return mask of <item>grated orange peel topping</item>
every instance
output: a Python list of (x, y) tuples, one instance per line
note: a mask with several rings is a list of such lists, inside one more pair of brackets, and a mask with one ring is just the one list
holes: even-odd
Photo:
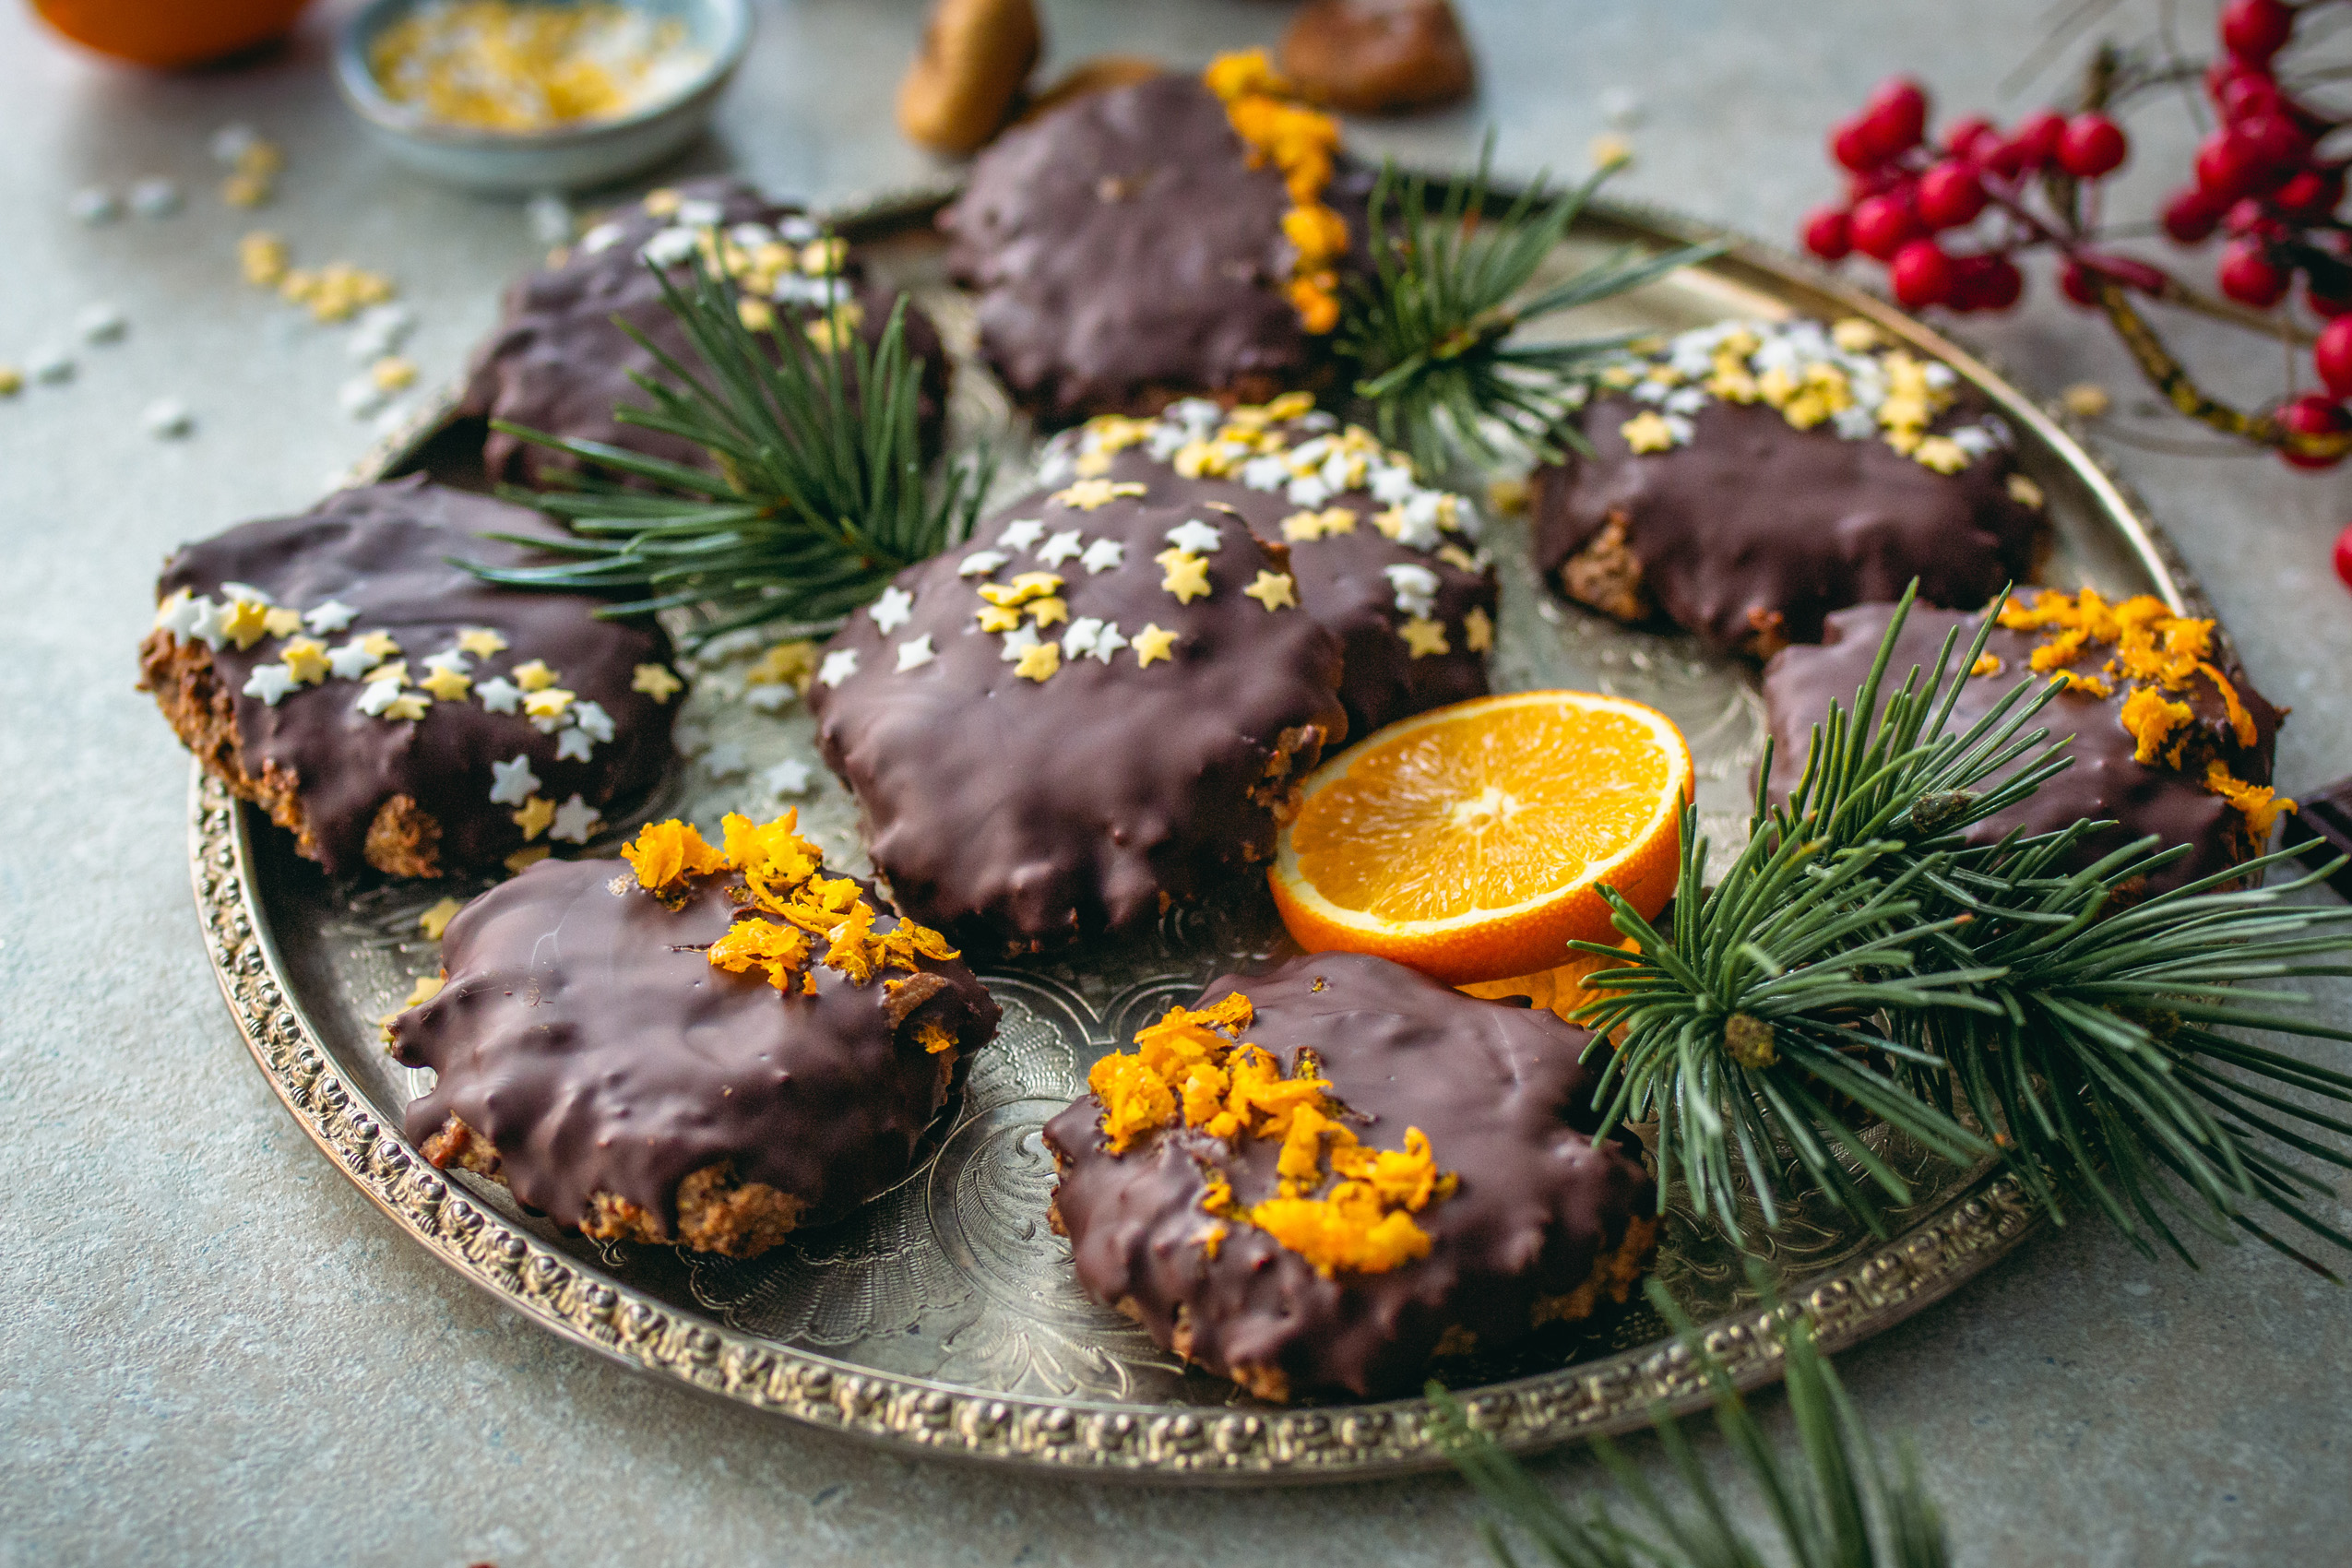
[(1340, 314), (1336, 263), (1347, 254), (1350, 237), (1346, 219), (1320, 199), (1332, 176), (1342, 132), (1336, 118), (1295, 102), (1295, 89), (1274, 67), (1263, 49), (1220, 54), (1204, 72), (1204, 84), (1224, 102), (1232, 129), (1250, 149), (1251, 167), (1271, 164), (1281, 173), (1293, 205), (1284, 215), (1280, 228), (1296, 254), (1285, 292), (1308, 334), (1321, 336), (1336, 329)]

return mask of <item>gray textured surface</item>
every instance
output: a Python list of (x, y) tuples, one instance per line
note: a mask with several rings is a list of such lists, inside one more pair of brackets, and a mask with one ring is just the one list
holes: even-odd
[[(347, 371), (339, 342), (235, 280), (233, 237), (255, 224), (220, 206), (202, 137), (234, 115), (281, 139), (292, 164), (266, 223), (312, 262), (338, 255), (392, 270), (425, 323), (413, 350), (430, 379), (457, 370), (503, 279), (536, 251), (518, 211), (422, 187), (362, 148), (319, 69), (327, 15), (314, 16), (291, 53), (239, 72), (160, 81), (125, 77), (68, 53), (10, 5), (0, 10), (0, 361), (18, 362), (99, 298), (129, 313), (127, 342), (82, 351), (77, 379), (0, 403), (0, 1081), (11, 1235), (0, 1274), (0, 1562), (465, 1562), (1467, 1563), (1475, 1508), (1449, 1479), (1350, 1491), (1226, 1496), (1095, 1490), (911, 1465), (629, 1379), (498, 1313), (410, 1249), (304, 1143), (239, 1049), (206, 968), (183, 871), (184, 759), (129, 679), (156, 564), (174, 542), (309, 499), (369, 438), (333, 401)], [(1880, 1429), (1914, 1436), (1966, 1563), (2335, 1562), (2352, 1527), (2352, 1446), (2340, 1414), (2352, 1374), (2352, 1299), (2258, 1249), (2221, 1251), (2203, 1274), (2145, 1262), (2088, 1224), (2040, 1241), (1953, 1301), (1842, 1360), (1856, 1398)], [(1985, 103), (2047, 21), (2036, 0), (1943, 5), (1489, 4), (1467, 6), (1489, 74), (1479, 109), (1387, 135), (1424, 157), (1459, 157), (1491, 119), (1506, 166), (1581, 165), (1604, 88), (1634, 86), (1646, 102), (1632, 192), (1776, 236), (1829, 187), (1818, 131), (1891, 68), (1925, 66), (1955, 105)], [(2325, 558), (2348, 498), (2343, 477), (2299, 478), (2262, 458), (2185, 457), (2112, 447), (2205, 578), (2263, 686), (2298, 708), (2280, 757), (2289, 789), (2352, 771), (2352, 715), (2344, 686), (2352, 611)], [(927, 172), (889, 128), (886, 101), (917, 13), (911, 0), (766, 4), (760, 44), (702, 161), (731, 160), (780, 188), (834, 199)], [(1065, 2), (1047, 7), (1060, 58), (1132, 38), (1183, 60), (1277, 29), (1278, 6)], [(2040, 390), (2086, 377), (2131, 386), (2116, 351), (2043, 292), (2029, 310), (1977, 336)], [(154, 172), (189, 187), (182, 216), (86, 231), (63, 214), (72, 190)], [(195, 408), (196, 436), (167, 445), (140, 431), (138, 410), (167, 394)], [(1562, 1493), (1591, 1489), (1595, 1467), (1565, 1455), (1540, 1471)], [(2275, 357), (2240, 352), (2248, 387), (2276, 374)]]

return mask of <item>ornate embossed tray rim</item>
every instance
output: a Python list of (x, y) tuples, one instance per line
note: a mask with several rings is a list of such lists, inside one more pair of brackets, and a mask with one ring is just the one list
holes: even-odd
[[(1227, 1484), (1358, 1479), (1442, 1467), (1424, 1398), (1314, 1408), (1194, 1408), (999, 1394), (875, 1370), (734, 1330), (711, 1316), (659, 1301), (575, 1255), (558, 1253), (435, 1170), (339, 1068), (289, 981), (290, 969), (262, 914), (255, 837), (267, 824), (196, 767), (190, 794), (192, 881), (210, 958), (242, 1037), (273, 1090), (329, 1161), (430, 1254), (541, 1327), (630, 1369), (745, 1406), (906, 1451), (1095, 1478)], [(2013, 421), (2059, 479), (2113, 529), (2120, 553), (2177, 609), (2206, 610), (2203, 595), (2168, 540), (2124, 487), (2046, 410), (1966, 349), (1808, 264), (1743, 237), (1672, 215), (1615, 204), (1595, 210), (1583, 232), (1656, 242), (1723, 239), (1733, 247), (1700, 272), (1728, 296), (1784, 310), (1861, 315), (1956, 368)], [(1821, 1344), (1834, 1351), (1861, 1341), (1938, 1301), (2014, 1249), (2042, 1220), (2013, 1179), (1985, 1170), (1910, 1230), (1800, 1283), (1789, 1301), (1815, 1317)], [(1645, 1426), (1657, 1407), (1684, 1411), (1705, 1404), (1708, 1389), (1681, 1345), (1661, 1340), (1562, 1368), (1459, 1392), (1473, 1424), (1513, 1449), (1528, 1449)], [(1703, 1324), (1703, 1339), (1743, 1388), (1776, 1379), (1780, 1361), (1764, 1310), (1750, 1308)], [(451, 391), (373, 450), (353, 471), (361, 481), (397, 469), (445, 427), (456, 400)], [(845, 232), (885, 232), (925, 221), (953, 193), (937, 188), (836, 214)]]

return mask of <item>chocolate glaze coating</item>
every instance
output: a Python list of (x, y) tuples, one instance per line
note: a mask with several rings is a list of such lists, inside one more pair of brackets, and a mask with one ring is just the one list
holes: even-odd
[[(654, 275), (637, 255), (645, 241), (669, 223), (632, 202), (606, 215), (622, 232), (622, 239), (593, 255), (574, 245), (562, 265), (530, 272), (508, 286), (497, 327), (475, 350), (460, 416), (505, 420), (564, 437), (601, 442), (678, 462), (707, 465), (707, 454), (680, 438), (616, 421), (614, 408), (651, 404), (633, 374), (661, 375), (657, 360), (615, 324), (624, 320), (690, 370), (698, 362), (682, 327), (664, 303)], [(909, 303), (904, 339), (909, 352), (926, 361), (917, 417), (925, 452), (938, 451), (944, 427), (949, 366), (929, 315)], [(719, 201), (728, 225), (754, 221), (768, 226), (806, 210), (796, 204), (776, 204), (742, 182), (717, 177), (675, 186), (683, 199)], [(576, 466), (561, 455), (492, 430), (484, 441), (483, 462), (489, 476), (536, 484)], [(872, 344), (881, 338), (898, 291), (866, 279), (858, 250), (852, 246), (845, 270), (864, 314), (859, 334)], [(683, 285), (689, 269), (681, 264), (670, 275)]]
[[(1170, 75), (1089, 95), (1003, 136), (975, 160), (963, 195), (938, 220), (952, 240), (948, 264), (956, 280), (978, 291), (981, 352), (1019, 401), (1051, 422), (1110, 411), (1151, 412), (1179, 396), (1238, 390), (1249, 401), (1310, 382), (1327, 359), (1328, 339), (1307, 335), (1283, 291), (1297, 254), (1280, 230), (1290, 199), (1278, 171), (1253, 166), (1220, 102), (1194, 75)], [(1321, 199), (1343, 215), (1360, 246), (1371, 175), (1343, 160)]]
[[(1897, 599), (1915, 576), (1926, 604), (1975, 606), (2028, 573), (2039, 514), (2008, 494), (2014, 459), (2005, 447), (1985, 454), (1954, 475), (1939, 474), (1876, 440), (1845, 440), (1825, 425), (1800, 432), (1767, 405), (1710, 401), (1694, 414), (1692, 441), (1667, 451), (1633, 455), (1619, 427), (1645, 408), (1626, 398), (1597, 400), (1581, 420), (1596, 455), (1538, 469), (1534, 478), (1533, 534), (1536, 564), (1548, 579), (1621, 515), (1649, 594), (1666, 617), (1723, 649), (1739, 648), (1758, 630), (1757, 617), (1779, 615), (1779, 636), (1798, 643), (1818, 640), (1824, 615), (1855, 603)], [(1964, 401), (1936, 422), (1938, 432), (1981, 416)]]
[[(1434, 707), (1487, 695), (1489, 688), (1483, 655), (1466, 647), (1462, 620), (1475, 607), (1491, 619), (1497, 614), (1497, 585), (1491, 567), (1471, 571), (1389, 540), (1371, 523), (1383, 505), (1362, 490), (1336, 493), (1322, 505), (1354, 509), (1360, 520), (1354, 531), (1291, 544), (1289, 556), (1302, 607), (1340, 638), (1345, 662), (1340, 695), (1348, 718), (1348, 736), (1360, 741), (1387, 724)], [(1219, 521), (1211, 505), (1230, 510), (1260, 539), (1281, 540), (1281, 519), (1301, 509), (1276, 493), (1254, 491), (1229, 479), (1184, 480), (1139, 445), (1115, 454), (1108, 478), (1148, 483), (1153, 501), (1195, 508), (1192, 515)], [(1448, 629), (1449, 652), (1416, 659), (1396, 631), (1408, 617), (1395, 607), (1395, 591), (1384, 570), (1398, 564), (1425, 567), (1439, 579), (1432, 616)]]
[[(827, 645), (827, 654), (856, 652), (860, 670), (837, 687), (810, 686), (822, 756), (860, 800), (872, 859), (910, 916), (964, 940), (1026, 948), (1156, 919), (1166, 898), (1190, 899), (1220, 863), (1268, 857), (1277, 826), (1263, 785), (1285, 795), (1322, 751), (1345, 735), (1339, 643), (1313, 617), (1295, 609), (1270, 612), (1241, 592), (1272, 560), (1234, 526), (1208, 564), (1213, 594), (1183, 605), (1161, 588), (1164, 534), (1196, 513), (1157, 490), (1087, 511), (1034, 496), (995, 514), (976, 530), (975, 542), (907, 569), (895, 583), (913, 594), (912, 619), (886, 636), (862, 611)], [(1107, 663), (1079, 656), (1041, 684), (1020, 677), (973, 618), (980, 601), (957, 566), (1017, 517), (1124, 542), (1125, 564), (1096, 575), (1069, 561), (1061, 566), (1069, 617), (1109, 619), (1131, 638), (1148, 623), (1181, 633), (1172, 659), (1140, 668), (1132, 647)], [(928, 634), (937, 657), (922, 668), (899, 672), (893, 646)], [(999, 575), (1043, 567), (1025, 553)], [(1285, 762), (1285, 734), (1298, 742)]]
[[(2192, 772), (2135, 762), (2133, 739), (2119, 721), (2123, 692), (2107, 699), (2073, 690), (2052, 699), (2033, 720), (2054, 739), (2070, 736), (2073, 765), (2020, 804), (1971, 829), (1969, 842), (1990, 844), (2013, 829), (2037, 834), (2060, 830), (2081, 819), (2113, 819), (2120, 826), (2086, 839), (2076, 863), (2084, 865), (2148, 833), (2192, 852), (2148, 880), (2152, 894), (2225, 870), (2255, 852), (2241, 813), (2202, 787), (2202, 759)], [(1781, 802), (1803, 774), (1812, 726), (1823, 721), (1832, 699), (1850, 708), (1892, 618), (1894, 606), (1874, 602), (1829, 615), (1821, 646), (1785, 648), (1765, 668), (1764, 688), (1774, 742), (1771, 797)], [(2270, 783), (2275, 734), (2283, 715), (2252, 688), (2242, 670), (2233, 663), (2221, 666), (2256, 724), (2258, 742), (2252, 749), (2239, 747), (2217, 689), (2202, 674), (2173, 698), (2190, 703), (2199, 734), (2189, 752), (2222, 757), (2236, 777), (2252, 783)], [(2001, 674), (1966, 679), (1950, 721), (1950, 732), (1964, 732), (2022, 680), (2035, 680), (2026, 662), (2045, 635), (1994, 627), (1986, 648), (2004, 661)], [(1957, 659), (1973, 636), (1978, 613), (1914, 606), (1899, 636), (1882, 688), (1891, 695), (1912, 667), (1930, 668), (1947, 631), (1958, 630)], [(2085, 670), (2097, 667), (2094, 649), (2082, 659)]]
[[(737, 915), (738, 874), (700, 878), (676, 911), (638, 888), (625, 865), (606, 860), (539, 863), (472, 901), (452, 920), (443, 938), (444, 989), (392, 1024), (394, 1054), (404, 1063), (435, 1069), (438, 1083), (406, 1110), (408, 1135), (421, 1143), (454, 1115), (495, 1145), (502, 1174), (520, 1200), (575, 1228), (591, 1215), (594, 1194), (612, 1193), (659, 1217), (674, 1236), (679, 1182), (722, 1158), (743, 1182), (762, 1182), (804, 1201), (804, 1225), (838, 1215), (900, 1178), (944, 1093), (939, 1061), (912, 1038), (917, 1020), (939, 1021), (968, 1052), (992, 1035), (1000, 1010), (963, 963), (921, 961), (946, 987), (894, 1025), (881, 978), (862, 987), (819, 965), (814, 995), (778, 992), (763, 976), (715, 969), (705, 954)], [(877, 932), (897, 923), (883, 905)]]
[(519, 714), (492, 714), (476, 701), (434, 703), (421, 721), (389, 721), (357, 711), (358, 684), (342, 679), (300, 688), (272, 707), (242, 692), (255, 666), (278, 659), (274, 638), (242, 651), (227, 643), (210, 655), (216, 675), (231, 694), (244, 768), (256, 778), (269, 766), (294, 774), (309, 835), (303, 851), (335, 875), (361, 871), (368, 826), (386, 800), (405, 794), (439, 822), (441, 869), (493, 867), (526, 842), (509, 806), (491, 802), (492, 764), (527, 754), (541, 796), (559, 803), (575, 792), (604, 809), (642, 797), (665, 771), (675, 709), (631, 689), (635, 666), (671, 658), (669, 638), (652, 620), (597, 620), (600, 599), (498, 588), (452, 563), (454, 558), (503, 566), (549, 564), (545, 552), (484, 537), (493, 532), (554, 539), (563, 534), (537, 512), (412, 477), (338, 492), (304, 514), (245, 524), (177, 552), (158, 580), (159, 600), (183, 588), (218, 598), (223, 582), (247, 583), (298, 609), (337, 599), (358, 612), (345, 636), (378, 629), (396, 636), (415, 675), (422, 657), (452, 645), (461, 627), (488, 626), (507, 639), (506, 650), (472, 663), (477, 683), (539, 659), (559, 672), (563, 687), (600, 705), (614, 721), (614, 740), (596, 745), (589, 761), (557, 760), (558, 737), (538, 731)]
[(1460, 1174), (1459, 1191), (1414, 1217), (1433, 1241), (1429, 1255), (1384, 1273), (1319, 1276), (1311, 1264), (1252, 1226), (1233, 1222), (1213, 1260), (1203, 1253), (1205, 1165), (1223, 1170), (1242, 1205), (1274, 1196), (1279, 1140), (1243, 1140), (1238, 1148), (1188, 1127), (1148, 1133), (1116, 1158), (1101, 1144), (1099, 1103), (1089, 1094), (1048, 1123), (1043, 1137), (1063, 1170), (1055, 1200), (1085, 1291), (1104, 1303), (1126, 1302), (1158, 1344), (1171, 1345), (1182, 1314), (1193, 1360), (1224, 1376), (1237, 1368), (1278, 1367), (1294, 1393), (1397, 1394), (1417, 1384), (1444, 1331), (1457, 1324), (1475, 1332), (1483, 1349), (1524, 1338), (1538, 1301), (1572, 1293), (1655, 1206), (1656, 1191), (1628, 1135), (1595, 1144), (1591, 1091), (1598, 1071), (1578, 1064), (1590, 1036), (1545, 1011), (1474, 999), (1384, 958), (1336, 953), (1296, 957), (1263, 977), (1225, 976), (1209, 984), (1198, 1006), (1240, 990), (1251, 998), (1256, 1020), (1242, 1035), (1277, 1058), (1288, 1076), (1301, 1051), (1313, 1051), (1366, 1145), (1401, 1149), (1408, 1125), (1427, 1134), (1438, 1168)]

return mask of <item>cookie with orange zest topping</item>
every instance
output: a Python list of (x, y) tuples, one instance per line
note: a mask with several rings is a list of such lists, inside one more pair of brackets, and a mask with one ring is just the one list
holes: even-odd
[(1294, 959), (1263, 977), (1218, 979), (1194, 1007), (1174, 1007), (1091, 1069), (1088, 1094), (1050, 1123), (1043, 1136), (1061, 1173), (1049, 1219), (1070, 1239), (1081, 1289), (1136, 1320), (1163, 1347), (1268, 1400), (1345, 1394), (1373, 1398), (1419, 1385), (1434, 1356), (1509, 1348), (1550, 1321), (1582, 1319), (1625, 1297), (1652, 1247), (1656, 1192), (1627, 1136), (1594, 1141), (1586, 1033), (1545, 1011), (1474, 999), (1382, 958), (1336, 953)]

